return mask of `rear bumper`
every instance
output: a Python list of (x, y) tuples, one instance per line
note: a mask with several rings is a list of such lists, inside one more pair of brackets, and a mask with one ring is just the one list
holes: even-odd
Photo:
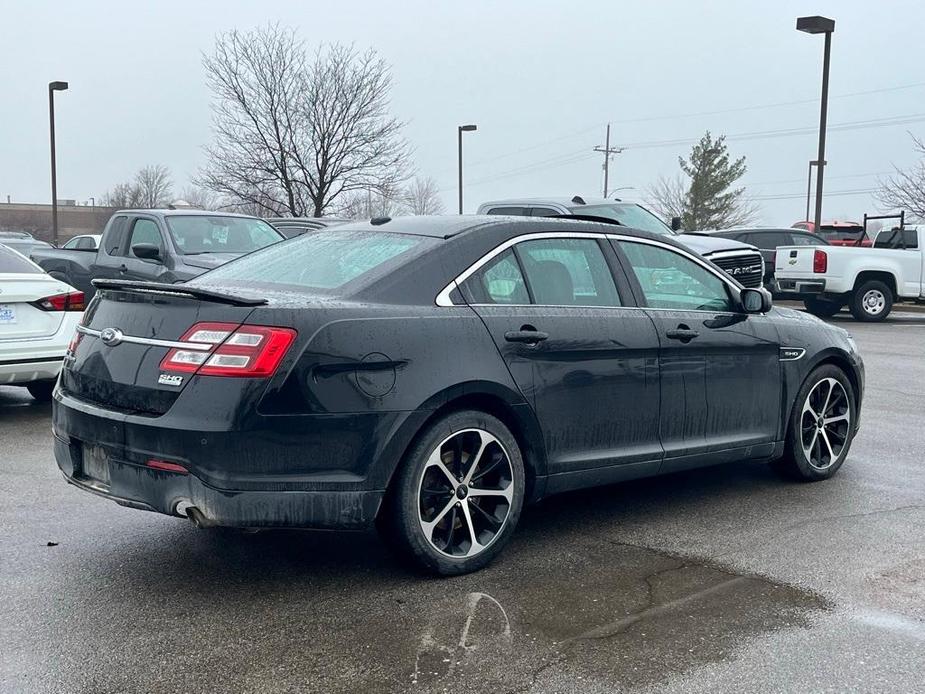
[[(245, 426), (207, 430), (208, 411), (199, 421), (190, 415), (151, 417), (115, 412), (74, 398), (59, 388), (54, 395), (52, 425), (56, 463), (68, 481), (80, 488), (130, 507), (183, 516), (186, 507), (195, 507), (208, 524), (237, 527), (293, 527), (347, 529), (369, 528), (373, 523), (389, 479), (426, 412), (388, 412), (327, 415), (253, 417)], [(85, 473), (83, 457), (88, 445), (105, 454), (107, 479)], [(146, 464), (152, 459), (181, 464), (190, 474), (155, 469)]]
[(25, 385), (31, 382), (53, 380), (57, 378), (63, 362), (63, 356), (55, 358), (40, 358), (36, 360), (10, 361), (0, 361), (0, 385)]
[(109, 460), (109, 480), (105, 482), (93, 479), (84, 474), (82, 462), (82, 444), (73, 440), (63, 440), (56, 435), (54, 442), (55, 455), (59, 468), (68, 482), (83, 490), (113, 501), (123, 506), (183, 517), (191, 515), (190, 507), (195, 508), (206, 525), (234, 527), (299, 527), (341, 529), (361, 529), (369, 527), (375, 518), (383, 495), (381, 491), (292, 490), (288, 491), (218, 489), (210, 486), (194, 475), (163, 471), (113, 458)]
[(809, 296), (823, 294), (826, 290), (826, 281), (821, 279), (781, 279), (779, 278), (775, 280), (775, 292), (784, 295), (790, 295)]

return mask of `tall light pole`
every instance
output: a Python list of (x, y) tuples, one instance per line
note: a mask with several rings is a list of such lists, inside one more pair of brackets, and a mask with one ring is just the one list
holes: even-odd
[(817, 178), (814, 223), (814, 228), (818, 230), (821, 224), (824, 169), (825, 165), (825, 144), (830, 63), (831, 37), (835, 27), (835, 20), (820, 16), (798, 17), (796, 25), (797, 30), (811, 34), (825, 34), (824, 49), (819, 139), (817, 162)]
[(54, 101), (54, 91), (63, 91), (68, 89), (68, 83), (61, 81), (53, 81), (48, 84), (49, 106), (50, 133), (51, 171), (53, 243), (57, 247), (58, 239), (57, 200), (56, 171), (55, 130)]
[[(809, 163), (808, 172), (807, 188), (806, 207), (804, 220), (809, 221), (810, 210), (811, 190), (812, 170), (813, 166), (817, 166), (819, 162), (815, 160), (811, 160)], [(813, 231), (818, 231), (815, 227)]]
[(463, 132), (470, 132), (478, 130), (476, 124), (458, 125), (458, 181), (459, 189), (458, 193), (459, 199), (458, 211), (461, 216), (463, 213), (463, 146), (462, 144)]

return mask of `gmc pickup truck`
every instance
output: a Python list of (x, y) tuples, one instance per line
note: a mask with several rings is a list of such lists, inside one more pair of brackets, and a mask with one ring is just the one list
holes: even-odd
[(115, 212), (104, 229), (99, 249), (35, 249), (29, 256), (50, 275), (83, 292), (88, 299), (94, 294), (93, 278), (143, 280), (165, 283), (186, 281), (242, 255), (283, 240), (285, 236), (261, 219), (241, 215), (180, 209), (174, 210), (128, 210)]
[(847, 305), (855, 319), (863, 321), (881, 321), (888, 316), (895, 301), (925, 301), (925, 253), (925, 224), (883, 231), (878, 234), (872, 247), (786, 246), (777, 248), (775, 267), (777, 291), (789, 298), (801, 298), (807, 310), (817, 316), (830, 317)]

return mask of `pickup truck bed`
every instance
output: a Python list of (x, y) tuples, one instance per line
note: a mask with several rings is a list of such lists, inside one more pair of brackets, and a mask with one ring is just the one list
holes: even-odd
[(925, 224), (898, 230), (880, 232), (873, 247), (795, 246), (778, 248), (775, 263), (776, 289), (782, 295), (803, 300), (808, 311), (821, 316), (832, 316), (847, 304), (856, 319), (864, 321), (879, 321), (887, 318), (895, 301), (925, 301), (925, 253)]
[(95, 292), (93, 279), (111, 279), (173, 283), (186, 281), (240, 256), (284, 239), (283, 235), (263, 220), (249, 216), (184, 209), (171, 210), (128, 210), (116, 212), (106, 225), (98, 250), (35, 249), (29, 257), (52, 276), (82, 291), (89, 299)]

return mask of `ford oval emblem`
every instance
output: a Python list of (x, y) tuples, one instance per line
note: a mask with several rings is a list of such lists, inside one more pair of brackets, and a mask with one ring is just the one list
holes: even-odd
[(111, 347), (119, 345), (123, 340), (123, 335), (122, 331), (116, 328), (106, 328), (101, 331), (100, 336), (101, 341), (106, 345)]

